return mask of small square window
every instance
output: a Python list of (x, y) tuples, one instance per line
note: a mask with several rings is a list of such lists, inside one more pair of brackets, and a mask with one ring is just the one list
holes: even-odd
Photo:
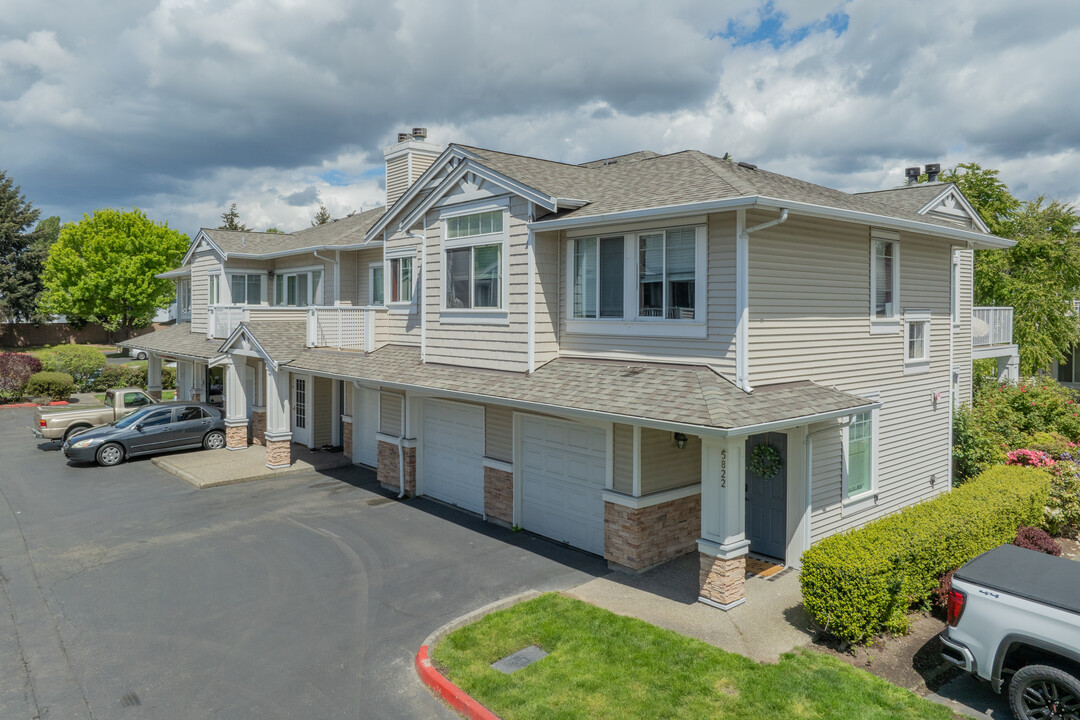
[(911, 363), (929, 361), (930, 325), (929, 319), (906, 320), (905, 343), (905, 361)]

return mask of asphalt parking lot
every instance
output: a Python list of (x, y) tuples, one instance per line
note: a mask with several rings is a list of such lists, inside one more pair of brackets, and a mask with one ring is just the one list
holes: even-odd
[(68, 465), (55, 444), (35, 440), (28, 429), (33, 410), (0, 410), (0, 718), (306, 718), (455, 718), (416, 680), (412, 658), (426, 635), (454, 617), (525, 589), (563, 589), (607, 573), (603, 560), (520, 533), (513, 533), (425, 499), (398, 501), (378, 488), (371, 473), (353, 467), (199, 491), (141, 458), (110, 469)]

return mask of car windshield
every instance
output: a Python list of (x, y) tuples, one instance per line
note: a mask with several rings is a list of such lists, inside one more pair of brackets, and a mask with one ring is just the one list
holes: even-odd
[(148, 407), (134, 412), (112, 423), (111, 423), (114, 427), (123, 428), (127, 428), (132, 426), (138, 422), (148, 414), (152, 410), (156, 408)]

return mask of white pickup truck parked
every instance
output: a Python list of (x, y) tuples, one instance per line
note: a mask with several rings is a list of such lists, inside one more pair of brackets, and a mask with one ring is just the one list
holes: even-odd
[(1010, 706), (1019, 720), (1080, 720), (1080, 562), (1004, 544), (973, 559), (955, 572), (948, 604), (948, 625), (941, 635), (944, 658), (989, 683), (996, 693), (1008, 692)]

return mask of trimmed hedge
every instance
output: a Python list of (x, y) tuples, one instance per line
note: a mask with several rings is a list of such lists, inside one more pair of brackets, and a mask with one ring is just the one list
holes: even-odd
[(66, 373), (72, 377), (80, 392), (90, 391), (95, 377), (106, 365), (106, 357), (102, 352), (93, 347), (71, 344), (58, 346), (44, 355), (44, 370)]
[(45, 371), (37, 373), (31, 376), (25, 387), (25, 395), (32, 397), (48, 397), (53, 400), (67, 400), (75, 391), (75, 385), (71, 375), (65, 373)]
[[(106, 365), (94, 378), (91, 385), (92, 392), (103, 392), (109, 389), (124, 387), (133, 387), (146, 388), (148, 379), (148, 368), (144, 365)], [(162, 366), (162, 389), (176, 389), (176, 369), (172, 367)]]
[(23, 353), (11, 353), (5, 352), (0, 354), (0, 403), (19, 401), (23, 396), (24, 389), (30, 377), (43, 369), (41, 360), (31, 354)]
[(800, 578), (804, 605), (818, 624), (840, 639), (851, 642), (862, 641), (884, 630), (899, 634), (907, 631), (907, 611), (914, 604), (926, 601), (937, 586), (941, 576), (987, 550), (1012, 541), (1021, 525), (1041, 525), (1051, 477), (1045, 470), (1018, 466), (999, 466), (987, 470), (961, 487), (870, 523), (864, 527), (825, 538), (803, 554)]

